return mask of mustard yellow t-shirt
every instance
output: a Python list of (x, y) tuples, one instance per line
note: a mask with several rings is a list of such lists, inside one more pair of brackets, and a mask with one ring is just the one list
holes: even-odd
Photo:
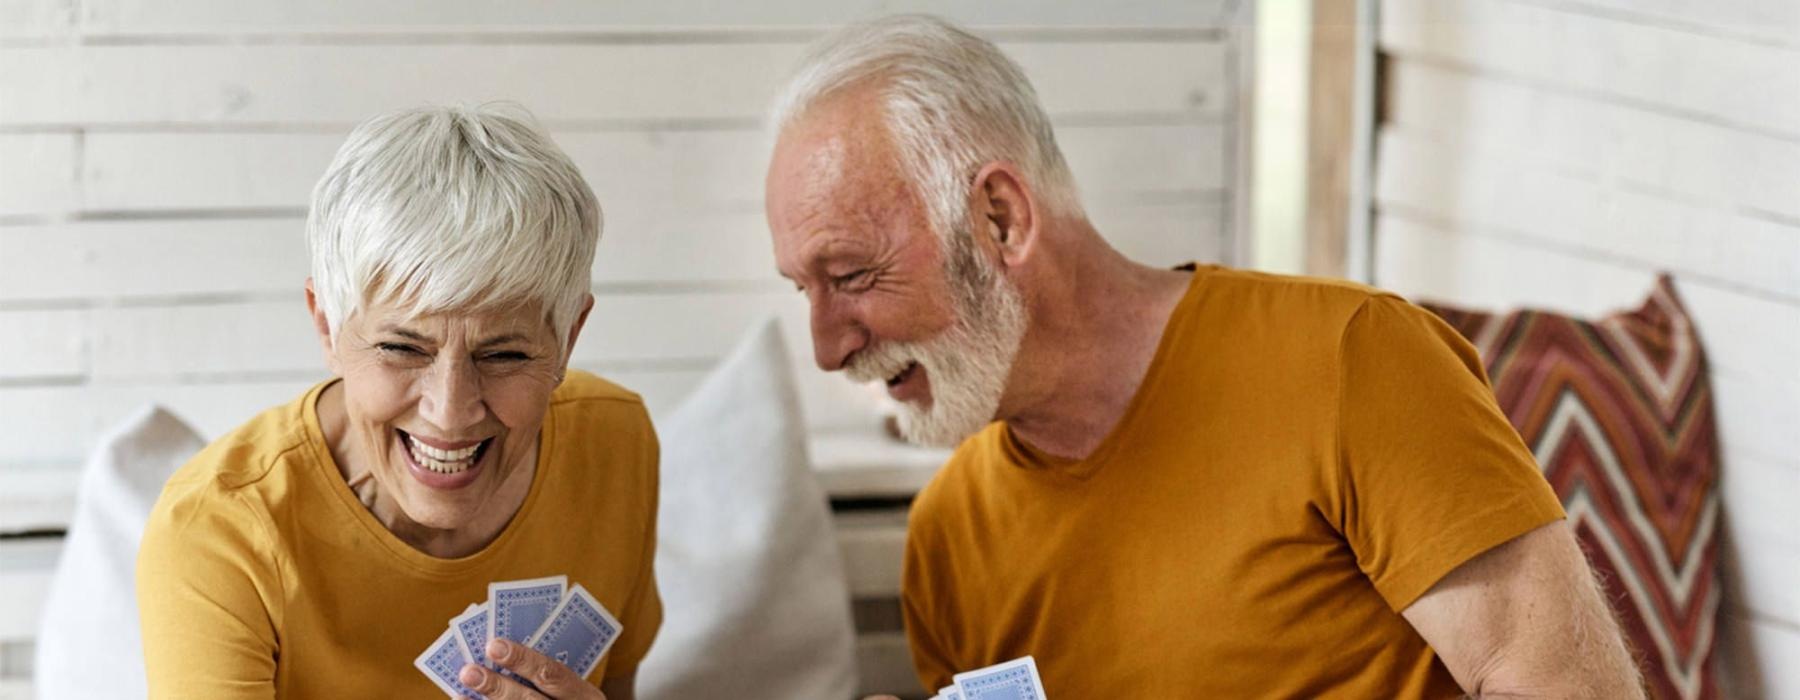
[(1429, 647), (1399, 613), (1447, 573), (1493, 546), (1564, 516), (1522, 441), (1497, 407), (1474, 349), (1441, 321), (1396, 297), (1357, 285), (1201, 267), (1167, 325), (1148, 374), (1116, 429), (1087, 460), (1061, 460), (1033, 451), (999, 422), (965, 442), (913, 505), (904, 571), (903, 606), (918, 676), (930, 690), (949, 683), (953, 673), (1034, 654), (1049, 695), (1064, 698), (1351, 698), (1454, 697), (1462, 692)]
[(210, 445), (171, 477), (153, 511), (138, 555), (138, 594), (149, 685), (154, 698), (424, 698), (444, 695), (412, 663), (468, 604), (486, 601), (488, 582), (561, 575), (589, 590), (624, 626), (620, 637), (589, 678), (590, 682), (635, 671), (660, 627), (662, 611), (653, 572), (659, 455), (657, 440), (639, 397), (591, 374), (572, 371), (552, 396), (542, 429), (536, 473), (520, 511), (489, 546), (467, 557), (443, 560), (415, 550), (386, 530), (361, 504), (341, 477), (323, 437), (315, 408), (323, 383), (292, 403), (265, 412)]

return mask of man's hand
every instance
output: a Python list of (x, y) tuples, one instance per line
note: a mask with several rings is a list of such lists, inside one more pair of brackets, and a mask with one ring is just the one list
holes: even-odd
[(473, 664), (465, 665), (458, 676), (463, 684), (493, 700), (605, 700), (606, 696), (597, 688), (589, 684), (568, 667), (518, 643), (502, 639), (490, 640), (486, 648), (487, 658), (538, 686), (535, 691), (500, 674)]

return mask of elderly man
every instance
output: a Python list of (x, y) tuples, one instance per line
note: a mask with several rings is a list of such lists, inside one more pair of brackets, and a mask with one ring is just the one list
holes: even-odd
[(1631, 659), (1554, 496), (1494, 402), (1474, 350), (1428, 314), (1385, 292), (1352, 284), (1190, 265), (1173, 270), (1141, 266), (1112, 249), (1085, 216), (1049, 123), (1021, 70), (990, 44), (931, 17), (899, 17), (840, 30), (811, 50), (774, 110), (779, 136), (766, 179), (766, 211), (779, 269), (808, 297), (817, 364), (859, 382), (881, 380), (902, 406), (901, 428), (913, 441), (961, 446), (913, 505), (902, 598), (916, 669), (927, 689), (947, 684), (953, 673), (1031, 653), (1050, 692), (1061, 697), (1441, 697), (1455, 695), (1623, 698), (1641, 694)]

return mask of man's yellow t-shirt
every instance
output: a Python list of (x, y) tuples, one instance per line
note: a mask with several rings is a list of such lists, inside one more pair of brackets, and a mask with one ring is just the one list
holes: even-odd
[(1462, 692), (1429, 647), (1399, 613), (1447, 573), (1477, 554), (1564, 516), (1558, 501), (1494, 399), (1474, 349), (1434, 316), (1393, 296), (1357, 285), (1200, 267), (1166, 327), (1148, 374), (1119, 424), (1090, 457), (1075, 462), (1037, 453), (998, 422), (967, 441), (913, 504), (904, 572), (903, 606), (917, 672), (929, 690), (948, 684), (953, 673), (1034, 654), (1049, 695), (1062, 698), (1453, 697)]
[(468, 604), (486, 602), (488, 582), (561, 575), (583, 586), (620, 619), (623, 634), (589, 677), (590, 682), (635, 671), (661, 625), (662, 609), (653, 574), (659, 445), (639, 397), (591, 374), (572, 371), (552, 396), (541, 433), (537, 470), (521, 510), (489, 546), (465, 558), (439, 559), (415, 550), (383, 528), (343, 481), (325, 442), (314, 406), (327, 381), (292, 403), (265, 412), (207, 447), (172, 477), (152, 513), (138, 559), (138, 595), (151, 697), (164, 698), (355, 698), (442, 697), (441, 692), (412, 663)]

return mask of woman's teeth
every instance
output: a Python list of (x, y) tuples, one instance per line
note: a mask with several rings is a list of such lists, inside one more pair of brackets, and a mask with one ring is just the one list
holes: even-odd
[(473, 465), (473, 457), (480, 448), (480, 444), (457, 450), (443, 450), (421, 443), (408, 434), (406, 441), (410, 449), (411, 455), (418, 464), (432, 471), (440, 473), (457, 473)]

